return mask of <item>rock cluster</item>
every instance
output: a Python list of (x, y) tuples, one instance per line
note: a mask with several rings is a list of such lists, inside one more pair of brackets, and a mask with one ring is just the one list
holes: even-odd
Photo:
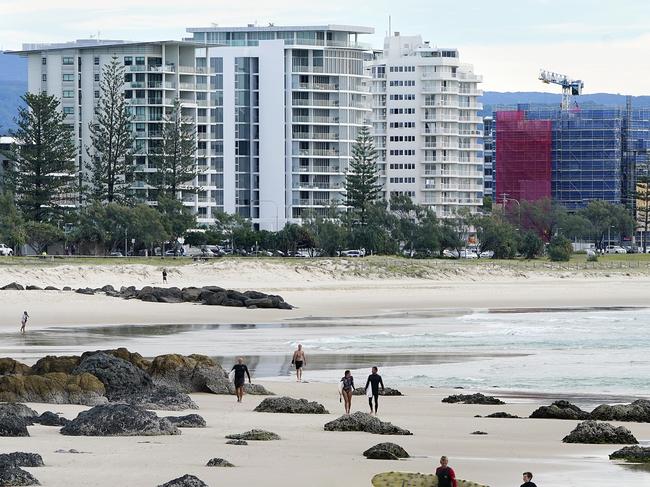
[(14, 452), (12, 453), (0, 454), (0, 468), (21, 467), (38, 467), (45, 466), (41, 455), (34, 453)]
[(591, 419), (607, 421), (642, 422), (646, 423), (650, 421), (650, 400), (641, 399), (635, 401), (630, 404), (612, 405), (600, 405), (593, 410), (590, 415)]
[(288, 397), (274, 397), (265, 399), (253, 410), (257, 412), (282, 413), (301, 414), (330, 414), (323, 405), (316, 402), (310, 402), (305, 399), (296, 399)]
[(195, 476), (186, 474), (184, 476), (177, 478), (165, 483), (158, 486), (159, 487), (208, 487), (208, 485)]
[(466, 404), (489, 405), (501, 405), (506, 403), (499, 399), (492, 396), (486, 396), (480, 393), (473, 394), (465, 394), (451, 395), (441, 400), (444, 403), (459, 403)]
[(629, 462), (644, 463), (650, 463), (650, 447), (643, 447), (637, 445), (633, 446), (628, 446), (618, 450), (609, 455), (610, 460), (624, 460)]
[(41, 485), (39, 481), (28, 472), (16, 467), (8, 467), (0, 469), (0, 486), (28, 486)]
[(638, 442), (629, 430), (623, 426), (615, 427), (610, 424), (599, 422), (592, 420), (588, 420), (578, 424), (574, 430), (564, 437), (562, 441), (566, 443), (601, 444), (637, 444)]
[(61, 404), (72, 404), (95, 405), (104, 403), (108, 400), (104, 396), (105, 390), (103, 385), (95, 376), (88, 374), (71, 375), (60, 372), (55, 372), (42, 375), (8, 375), (0, 376), (0, 401), (19, 402), (37, 402)]
[[(379, 389), (379, 396), (403, 396), (403, 395), (399, 390), (387, 387), (383, 390)], [(357, 388), (353, 391), (353, 395), (365, 395), (366, 392), (364, 387), (358, 387), (360, 388)]]
[(206, 428), (206, 423), (205, 419), (201, 416), (197, 414), (190, 414), (183, 416), (178, 417), (172, 416), (167, 416), (166, 419), (172, 424), (180, 428)]
[(127, 404), (108, 404), (94, 407), (81, 413), (61, 429), (61, 434), (73, 436), (142, 436), (165, 435), (177, 435), (181, 432), (168, 419), (160, 418), (154, 413), (139, 407)]
[(327, 431), (360, 431), (374, 434), (391, 435), (411, 435), (411, 432), (396, 426), (391, 423), (381, 421), (378, 418), (367, 413), (360, 412), (356, 412), (350, 415), (345, 415), (338, 418), (325, 424), (323, 428)]
[(505, 412), (497, 412), (484, 416), (487, 418), (501, 418), (516, 419), (520, 419), (520, 417), (516, 415), (513, 415), (509, 413)]
[(554, 401), (550, 406), (542, 406), (535, 410), (530, 416), (530, 418), (560, 419), (567, 420), (585, 420), (590, 418), (590, 414), (576, 406), (565, 400)]
[(34, 422), (40, 424), (44, 426), (63, 426), (69, 422), (69, 420), (50, 411), (46, 411), (39, 416), (33, 419)]
[(30, 436), (26, 426), (31, 423), (27, 419), (10, 413), (0, 414), (0, 437), (25, 437)]
[(248, 442), (245, 440), (230, 440), (225, 443), (227, 444), (239, 446), (244, 446), (248, 445)]
[(281, 438), (275, 433), (263, 430), (255, 429), (239, 434), (230, 434), (224, 438), (234, 440), (259, 441), (263, 441), (280, 440)]
[(207, 462), (206, 466), (211, 467), (234, 467), (235, 465), (222, 458), (213, 458)]
[(384, 442), (373, 446), (362, 453), (366, 458), (371, 459), (397, 460), (401, 458), (409, 458), (409, 454), (400, 446), (394, 443)]

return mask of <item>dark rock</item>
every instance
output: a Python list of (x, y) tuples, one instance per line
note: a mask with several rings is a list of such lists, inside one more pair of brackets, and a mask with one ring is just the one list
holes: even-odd
[(61, 434), (73, 436), (142, 436), (165, 435), (177, 435), (181, 432), (165, 418), (160, 418), (154, 413), (139, 407), (127, 404), (106, 404), (108, 405), (97, 406), (80, 414), (61, 429)]
[(129, 362), (139, 368), (145, 371), (147, 370), (151, 363), (151, 362), (143, 357), (139, 353), (135, 352), (131, 352), (127, 349), (123, 347), (115, 349), (104, 350), (100, 350), (93, 352), (85, 352), (81, 357), (82, 359), (94, 353), (101, 352), (105, 353)]
[(486, 396), (480, 393), (476, 393), (469, 395), (464, 394), (452, 395), (447, 397), (442, 400), (443, 403), (461, 403), (466, 404), (489, 405), (501, 405), (506, 403), (499, 399), (491, 396)]
[(180, 428), (206, 428), (206, 423), (205, 419), (201, 416), (197, 414), (190, 414), (183, 416), (178, 417), (172, 416), (168, 416), (165, 418), (171, 422), (174, 425)]
[[(399, 390), (391, 388), (386, 388), (383, 390), (379, 389), (379, 396), (401, 396), (403, 395)], [(359, 395), (357, 396), (365, 395), (365, 387), (358, 387), (353, 391), (353, 395)]]
[(10, 358), (0, 358), (0, 375), (26, 375), (30, 373), (31, 369), (30, 367), (15, 360)]
[(28, 422), (26, 419), (13, 414), (2, 414), (0, 417), (0, 437), (26, 437), (30, 436), (27, 428)]
[(250, 290), (243, 293), (241, 293), (247, 297), (247, 298), (252, 299), (261, 299), (266, 298), (269, 296), (266, 294), (258, 291)]
[(642, 422), (646, 423), (650, 422), (650, 400), (641, 399), (635, 401), (630, 404), (612, 405), (601, 405), (595, 408), (591, 413), (591, 419), (610, 421), (637, 422)]
[(213, 458), (207, 462), (206, 466), (211, 467), (234, 467), (235, 465), (222, 458)]
[(377, 417), (371, 416), (370, 414), (361, 412), (356, 412), (350, 415), (345, 415), (325, 424), (323, 428), (327, 431), (361, 431), (375, 434), (390, 435), (411, 435), (411, 432), (393, 425), (392, 423), (380, 421)]
[(57, 287), (53, 286), (46, 286), (44, 289), (44, 290), (49, 291), (59, 291), (59, 289)]
[(0, 288), (0, 290), (21, 290), (19, 291), (25, 290), (24, 286), (15, 282), (12, 282)]
[(0, 416), (7, 414), (12, 414), (24, 418), (32, 418), (38, 416), (38, 413), (34, 410), (23, 404), (18, 403), (14, 402), (9, 402), (7, 403), (0, 403)]
[(12, 453), (0, 454), (0, 468), (17, 467), (40, 467), (44, 466), (43, 460), (41, 455), (34, 453), (14, 452)]
[(35, 419), (35, 423), (36, 422), (44, 426), (63, 426), (67, 424), (69, 420), (54, 413), (49, 411), (45, 411), (47, 412), (42, 413), (39, 417)]
[(643, 463), (650, 463), (650, 447), (632, 446), (628, 446), (616, 451), (609, 455), (610, 460), (614, 460), (618, 459), (623, 460), (630, 462)]
[(208, 291), (201, 292), (200, 298), (203, 304), (210, 305), (221, 305), (227, 298), (225, 293), (221, 292), (216, 293)]
[(245, 440), (230, 440), (226, 442), (226, 444), (242, 446), (244, 446), (248, 445), (248, 442)]
[(275, 308), (277, 307), (272, 298), (268, 297), (254, 299), (250, 298), (245, 300), (243, 304), (247, 307), (255, 306), (257, 308)]
[(137, 291), (135, 287), (136, 286), (131, 286), (127, 287), (123, 286), (120, 289), (120, 295), (125, 299), (131, 299), (136, 297)]
[(113, 286), (111, 285), (106, 285), (102, 287), (101, 290), (102, 291), (106, 293), (110, 292), (113, 293), (117, 292)]
[(251, 430), (240, 434), (231, 434), (224, 437), (227, 439), (239, 440), (256, 441), (261, 441), (280, 440), (280, 437), (276, 434), (268, 431), (256, 429)]
[(76, 454), (83, 453), (85, 452), (81, 452), (75, 449), (63, 450), (65, 449), (59, 449), (54, 451), (56, 452), (54, 453), (65, 453)]
[(35, 285), (28, 285), (24, 288), (27, 290), (44, 290), (40, 287)]
[(248, 295), (247, 297), (244, 293), (234, 290), (226, 290), (226, 294), (228, 299), (239, 301), (242, 303), (248, 299)]
[(28, 472), (16, 467), (0, 468), (0, 486), (26, 486), (41, 485), (39, 481)]
[(181, 297), (184, 302), (197, 302), (203, 290), (200, 288), (192, 287), (182, 288)]
[(61, 289), (64, 291), (72, 291), (72, 288), (69, 286), (65, 286)]
[(105, 390), (104, 385), (93, 375), (86, 373), (71, 375), (63, 373), (49, 373), (44, 375), (10, 376), (0, 376), (0, 401), (19, 402), (29, 402), (63, 404), (71, 404), (94, 405), (106, 403)]
[(178, 303), (183, 302), (182, 291), (177, 287), (164, 288), (154, 287), (153, 294), (157, 297), (158, 302), (165, 303)]
[(503, 412), (497, 412), (484, 416), (487, 418), (504, 418), (521, 419), (519, 416), (510, 414), (511, 413)]
[(550, 406), (542, 406), (535, 410), (530, 416), (530, 418), (560, 419), (565, 420), (584, 420), (589, 419), (590, 416), (588, 412), (584, 411), (578, 407), (565, 400), (554, 401)]
[(189, 409), (198, 409), (198, 405), (186, 394), (167, 387), (157, 386), (149, 390), (146, 390), (139, 394), (124, 395), (121, 400), (133, 405), (142, 407), (146, 409), (158, 409), (172, 411), (177, 411)]
[(394, 443), (386, 442), (375, 445), (362, 453), (367, 459), (387, 459), (392, 460), (402, 458), (409, 458), (409, 454), (400, 446)]
[(284, 302), (280, 302), (278, 306), (278, 309), (289, 310), (293, 309), (294, 307), (288, 303)]
[(273, 397), (265, 399), (253, 410), (257, 412), (282, 413), (301, 414), (329, 414), (329, 413), (324, 406), (316, 402), (310, 402), (305, 399), (296, 399), (288, 397)]
[(607, 423), (603, 423), (591, 420), (580, 422), (570, 434), (566, 436), (561, 440), (565, 443), (604, 444), (637, 444), (638, 442), (629, 430), (623, 426), (615, 427)]
[(473, 435), (486, 435), (489, 433), (482, 431), (478, 430), (471, 433)]
[(195, 476), (186, 474), (184, 476), (177, 478), (165, 483), (158, 486), (159, 487), (208, 487), (208, 485)]
[(79, 288), (74, 292), (81, 294), (90, 295), (94, 295), (94, 290), (90, 288)]
[(31, 368), (31, 373), (34, 375), (42, 375), (54, 372), (60, 372), (68, 374), (71, 374), (74, 369), (79, 365), (81, 358), (77, 356), (47, 356), (38, 360)]
[(243, 307), (244, 303), (241, 301), (234, 299), (229, 298), (225, 298), (221, 303), (222, 306), (235, 307)]
[(153, 390), (153, 382), (150, 376), (144, 371), (125, 360), (103, 352), (98, 352), (83, 356), (78, 366), (73, 370), (73, 374), (90, 373), (99, 379), (105, 387), (108, 399), (112, 401), (116, 401), (128, 396), (139, 395), (146, 391)]

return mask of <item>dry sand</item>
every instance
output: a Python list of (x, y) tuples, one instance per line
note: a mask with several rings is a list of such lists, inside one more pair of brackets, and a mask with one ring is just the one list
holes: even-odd
[[(32, 451), (42, 454), (48, 467), (29, 470), (46, 486), (153, 486), (190, 472), (213, 486), (257, 485), (368, 486), (373, 473), (392, 470), (431, 472), (441, 454), (448, 455), (459, 476), (496, 487), (519, 485), (523, 470), (533, 470), (538, 486), (613, 486), (626, 474), (637, 485), (644, 485), (650, 473), (628, 471), (606, 459), (616, 446), (565, 445), (559, 440), (573, 428), (576, 422), (562, 421), (473, 418), (475, 414), (505, 411), (526, 416), (546, 399), (527, 399), (503, 406), (442, 405), (439, 400), (452, 391), (425, 389), (407, 390), (407, 397), (381, 398), (380, 417), (415, 432), (412, 437), (383, 437), (361, 433), (324, 432), (322, 425), (342, 412), (334, 385), (311, 383), (276, 382), (265, 384), (277, 393), (320, 401), (333, 413), (327, 416), (266, 414), (251, 412), (261, 398), (247, 396), (241, 406), (228, 396), (194, 395), (209, 428), (185, 431), (179, 437), (118, 438), (78, 438), (61, 436), (54, 427), (31, 426), (31, 438), (2, 438), (0, 451)], [(619, 273), (590, 275), (584, 272), (526, 271), (483, 268), (446, 268), (423, 277), (357, 272), (337, 261), (312, 267), (308, 263), (290, 264), (228, 260), (213, 264), (197, 264), (168, 268), (170, 285), (183, 286), (217, 285), (238, 289), (253, 289), (278, 293), (298, 308), (290, 311), (236, 309), (185, 304), (167, 305), (63, 292), (27, 291), (0, 291), (0, 326), (5, 332), (16, 327), (24, 308), (31, 314), (29, 329), (80, 324), (235, 323), (279, 322), (307, 317), (368, 316), (377, 314), (448, 309), (625, 306), (647, 306), (648, 275)], [(98, 266), (66, 265), (46, 268), (0, 267), (0, 285), (13, 281), (28, 284), (81, 287), (158, 285), (162, 266)], [(367, 448), (382, 441), (395, 441), (416, 457), (398, 462), (365, 460), (360, 454)], [(283, 441), (251, 444), (244, 447), (225, 445), (224, 434), (246, 431), (255, 426), (281, 434)], [(31, 405), (40, 412), (51, 409), (72, 417), (84, 407), (65, 405)], [(222, 457), (238, 465), (233, 470), (203, 467), (212, 457)], [(650, 424), (626, 424), (639, 439), (650, 439)], [(365, 397), (354, 397), (353, 410), (365, 410)], [(72, 447), (86, 454), (54, 453)], [(489, 432), (487, 436), (470, 436), (475, 429)]]

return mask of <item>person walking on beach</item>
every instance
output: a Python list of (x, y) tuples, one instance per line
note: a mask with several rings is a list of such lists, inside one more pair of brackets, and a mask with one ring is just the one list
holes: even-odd
[(25, 330), (26, 326), (29, 316), (27, 312), (28, 311), (24, 311), (22, 316), (21, 319), (21, 325), (20, 332), (21, 334), (25, 334)]
[(292, 359), (292, 364), (295, 365), (297, 377), (297, 382), (302, 382), (302, 370), (305, 365), (306, 367), (306, 355), (302, 349), (302, 345), (298, 343), (298, 348), (294, 353)]
[(457, 487), (457, 483), (454, 470), (448, 466), (448, 459), (445, 455), (440, 458), (440, 466), (436, 470), (435, 474), (438, 479), (438, 487)]
[[(378, 373), (378, 367), (374, 366), (372, 368), (372, 373), (368, 377), (365, 388), (368, 399), (370, 410), (370, 414), (373, 415), (373, 406), (372, 402), (374, 397), (374, 414), (377, 415), (378, 406), (379, 386), (381, 385), (382, 393), (384, 390), (384, 386), (382, 378)], [(369, 386), (371, 387), (371, 391), (367, 391)]]
[(350, 370), (346, 370), (343, 377), (340, 382), (340, 392), (344, 400), (345, 412), (346, 414), (350, 414), (351, 405), (352, 397), (352, 393), (355, 389), (353, 376), (351, 374)]
[(523, 475), (523, 479), (524, 483), (520, 486), (523, 487), (537, 487), (535, 483), (533, 481), (532, 483), (533, 474), (530, 472), (525, 472), (521, 475)]
[(163, 269), (162, 272), (162, 280), (165, 285), (167, 282), (167, 273), (166, 269)]
[(237, 402), (241, 403), (243, 398), (244, 392), (245, 375), (249, 376), (248, 377), (249, 385), (251, 382), (251, 377), (248, 369), (244, 362), (243, 358), (239, 357), (236, 364), (232, 367), (231, 372), (234, 371), (234, 382), (237, 399)]

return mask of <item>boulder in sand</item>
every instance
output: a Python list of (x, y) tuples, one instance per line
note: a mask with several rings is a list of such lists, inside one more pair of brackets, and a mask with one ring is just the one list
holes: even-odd
[(629, 462), (640, 463), (650, 463), (650, 447), (643, 447), (637, 445), (633, 446), (628, 446), (618, 450), (609, 455), (610, 460), (624, 460)]
[(230, 434), (224, 438), (236, 440), (259, 441), (263, 441), (280, 440), (281, 438), (275, 433), (263, 430), (255, 429), (242, 433), (238, 434)]
[(61, 429), (62, 434), (72, 436), (143, 436), (166, 435), (177, 435), (181, 432), (165, 418), (160, 418), (153, 412), (128, 404), (108, 404), (95, 407), (80, 414)]
[(274, 397), (265, 399), (253, 410), (257, 412), (281, 413), (300, 414), (330, 414), (323, 405), (316, 402), (310, 402), (305, 399), (296, 399), (284, 396), (285, 397)]
[(57, 414), (50, 411), (46, 411), (36, 418), (35, 417), (34, 422), (38, 423), (44, 426), (63, 426), (69, 422), (69, 420)]
[(31, 369), (30, 367), (15, 360), (10, 358), (0, 358), (0, 375), (26, 375), (30, 373)]
[(197, 477), (192, 475), (187, 474), (183, 476), (165, 483), (158, 486), (159, 487), (208, 487), (208, 485)]
[[(375, 475), (371, 481), (373, 487), (391, 487), (402, 486), (425, 487), (438, 487), (437, 477), (433, 474), (410, 473), (402, 472), (387, 472)], [(457, 479), (457, 483), (458, 487), (487, 487), (480, 484), (465, 480)]]
[(224, 459), (220, 458), (213, 458), (207, 462), (206, 466), (211, 467), (234, 467), (235, 465)]
[(27, 418), (32, 418), (38, 416), (38, 413), (34, 410), (23, 404), (12, 402), (7, 403), (0, 403), (0, 416), (7, 414), (12, 414), (20, 417)]
[(510, 414), (511, 413), (503, 412), (497, 412), (484, 416), (487, 418), (498, 418), (517, 419), (521, 419), (519, 416)]
[(0, 417), (0, 437), (25, 437), (30, 436), (27, 428), (28, 422), (26, 419), (13, 414), (2, 414)]
[(0, 486), (28, 486), (41, 485), (39, 481), (28, 472), (20, 468), (14, 467), (0, 468)]
[(451, 395), (441, 400), (444, 403), (460, 403), (465, 404), (488, 405), (501, 405), (506, 403), (499, 399), (492, 396), (486, 396), (480, 393), (473, 394), (465, 394)]
[(409, 454), (400, 446), (394, 443), (389, 442), (386, 442), (375, 445), (363, 452), (364, 456), (369, 459), (386, 459), (391, 460), (403, 458), (409, 458)]
[(391, 423), (381, 421), (376, 417), (369, 414), (358, 411), (350, 415), (345, 415), (338, 418), (325, 424), (323, 428), (327, 431), (360, 431), (374, 434), (391, 435), (413, 435), (410, 431), (396, 426)]
[(248, 445), (248, 442), (245, 440), (230, 440), (226, 442), (226, 444), (240, 446), (244, 446)]
[(562, 441), (566, 443), (599, 444), (638, 444), (637, 440), (629, 430), (623, 426), (615, 427), (611, 424), (588, 420), (578, 424), (574, 430), (564, 437)]
[(14, 452), (12, 453), (8, 453), (0, 454), (0, 468), (19, 467), (40, 467), (45, 466), (41, 455), (34, 453)]
[[(383, 390), (379, 389), (379, 396), (387, 396), (385, 397), (394, 396), (403, 396), (403, 395), (399, 390), (387, 387)], [(356, 388), (353, 392), (353, 395), (365, 395), (365, 388), (363, 387), (358, 387), (360, 388)]]
[(15, 282), (13, 282), (8, 284), (1, 287), (0, 286), (0, 290), (21, 290), (19, 291), (25, 290), (24, 286)]
[(60, 372), (68, 374), (72, 374), (72, 371), (78, 366), (81, 359), (79, 356), (47, 356), (38, 360), (31, 368), (31, 374), (36, 375), (42, 375), (54, 372)]
[(190, 414), (188, 415), (178, 417), (174, 416), (167, 416), (166, 419), (170, 421), (170, 423), (180, 428), (206, 428), (206, 423), (205, 419), (201, 416), (197, 414)]
[(530, 416), (530, 418), (558, 419), (565, 420), (585, 420), (590, 418), (590, 414), (576, 406), (565, 400), (554, 401), (550, 406), (542, 406), (535, 410)]
[(591, 419), (597, 420), (610, 421), (635, 422), (642, 422), (646, 423), (650, 422), (650, 400), (641, 399), (635, 401), (630, 404), (611, 405), (601, 405), (595, 408), (591, 413)]
[(44, 375), (10, 376), (0, 376), (0, 401), (16, 401), (61, 404), (71, 404), (94, 405), (106, 403), (105, 390), (104, 385), (93, 375), (86, 373), (75, 375), (70, 375), (63, 373), (49, 373)]

